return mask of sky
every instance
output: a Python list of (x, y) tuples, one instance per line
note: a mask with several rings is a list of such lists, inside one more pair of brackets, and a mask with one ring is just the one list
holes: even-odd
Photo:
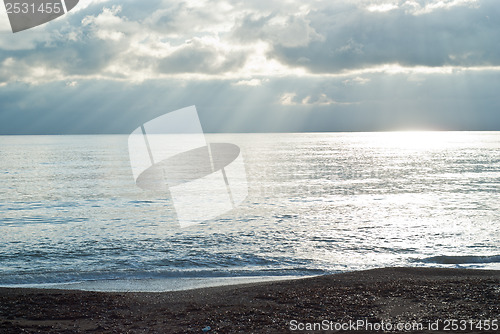
[(76, 8), (67, 14), (39, 27), (13, 34), (4, 7), (0, 11), (0, 134), (73, 134), (130, 133), (141, 124), (165, 113), (195, 104), (205, 132), (384, 131), (403, 130), (500, 130), (500, 2), (496, 0), (312, 0), (307, 2), (295, 0), (249, 0), (245, 1), (205, 0), (172, 1), (168, 0), (81, 0)]

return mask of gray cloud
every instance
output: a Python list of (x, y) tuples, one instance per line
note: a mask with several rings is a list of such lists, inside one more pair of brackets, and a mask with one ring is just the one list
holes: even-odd
[(246, 58), (246, 54), (242, 52), (226, 52), (219, 50), (215, 47), (204, 43), (198, 39), (194, 39), (170, 54), (159, 61), (157, 69), (162, 73), (193, 73), (216, 74), (221, 74), (241, 67), (245, 62)]
[[(15, 60), (15, 66), (8, 62), (0, 66), (2, 82), (18, 81), (22, 72), (26, 82), (36, 82), (41, 78), (31, 78), (29, 74), (43, 67), (58, 72), (57, 78), (71, 77), (134, 80), (154, 79), (155, 75), (186, 73), (216, 75), (229, 72), (236, 76), (248, 77), (254, 71), (264, 73), (272, 60), (284, 66), (279, 73), (287, 75), (287, 69), (304, 68), (313, 73), (326, 74), (380, 66), (386, 64), (399, 64), (406, 67), (423, 66), (435, 67), (450, 66), (463, 67), (500, 65), (500, 15), (496, 0), (485, 0), (474, 2), (440, 1), (400, 2), (397, 8), (381, 12), (369, 10), (371, 2), (360, 0), (345, 2), (318, 1), (308, 5), (294, 1), (285, 6), (277, 6), (266, 1), (249, 2), (229, 2), (215, 1), (202, 5), (158, 0), (145, 3), (128, 0), (92, 4), (63, 20), (57, 20), (41, 28), (39, 33), (20, 36), (17, 44), (0, 44), (0, 64), (11, 58)], [(267, 60), (259, 54), (261, 41), (267, 45)], [(261, 59), (257, 63), (246, 69), (247, 60)]]
[(445, 66), (479, 66), (500, 65), (500, 35), (496, 32), (500, 31), (500, 14), (497, 1), (491, 0), (479, 1), (477, 7), (456, 6), (449, 8), (439, 8), (430, 12), (417, 15), (407, 11), (404, 7), (386, 12), (370, 12), (357, 6), (345, 4), (330, 6), (309, 13), (307, 17), (315, 31), (325, 37), (325, 41), (313, 41), (306, 46), (296, 47), (288, 47), (275, 43), (269, 55), (291, 66), (303, 66), (315, 73), (329, 73), (395, 63), (405, 66), (428, 66), (432, 67)]
[(245, 16), (232, 32), (233, 38), (240, 41), (246, 42), (250, 42), (258, 39), (266, 41), (273, 45), (286, 48), (303, 47), (307, 47), (311, 42), (316, 41), (320, 42), (324, 41), (324, 37), (317, 33), (315, 29), (311, 27), (310, 22), (302, 16), (291, 15), (286, 17), (281, 17), (277, 12), (266, 16), (256, 17), (251, 14)]

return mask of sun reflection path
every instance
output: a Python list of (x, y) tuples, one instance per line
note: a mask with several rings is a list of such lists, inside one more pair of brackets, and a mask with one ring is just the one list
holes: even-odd
[(374, 137), (374, 146), (391, 148), (392, 149), (413, 150), (421, 151), (445, 149), (458, 143), (463, 138), (458, 131), (456, 134), (443, 131), (396, 131), (392, 132), (384, 132)]

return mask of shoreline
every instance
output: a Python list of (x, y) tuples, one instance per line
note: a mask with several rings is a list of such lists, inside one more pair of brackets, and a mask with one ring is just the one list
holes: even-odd
[(51, 283), (31, 284), (9, 285), (0, 285), (0, 289), (4, 288), (13, 289), (31, 289), (54, 290), (64, 290), (94, 292), (155, 292), (159, 293), (162, 292), (185, 291), (197, 289), (208, 288), (223, 286), (233, 286), (247, 284), (272, 282), (283, 281), (316, 277), (322, 275), (311, 275), (305, 276), (289, 275), (287, 276), (248, 276), (194, 277), (170, 278), (124, 279), (92, 280), (64, 283)]
[[(18, 288), (0, 288), (0, 333), (82, 333), (86, 332), (103, 333), (202, 333), (202, 329), (210, 327), (209, 333), (282, 333), (291, 332), (292, 324), (314, 324), (326, 320), (337, 323), (362, 320), (375, 324), (386, 323), (419, 323), (426, 325), (441, 320), (440, 331), (421, 330), (413, 332), (427, 333), (450, 332), (444, 330), (442, 320), (449, 319), (479, 321), (500, 319), (500, 271), (493, 270), (406, 267), (376, 269), (288, 280), (259, 282), (166, 292), (94, 292), (90, 291)], [(469, 333), (486, 332), (470, 327)], [(343, 332), (368, 332), (347, 330)]]

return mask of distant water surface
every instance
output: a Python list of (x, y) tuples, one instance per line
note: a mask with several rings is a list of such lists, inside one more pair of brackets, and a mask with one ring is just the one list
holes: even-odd
[(171, 201), (165, 193), (143, 191), (134, 184), (127, 151), (127, 136), (0, 136), (0, 285), (37, 285), (100, 282), (155, 282), (168, 279), (221, 280), (227, 277), (275, 277), (304, 276), (389, 266), (426, 266), (492, 268), (500, 269), (500, 132), (456, 132), (396, 133), (227, 134), (207, 135), (210, 142), (229, 142), (240, 146), (245, 162), (249, 186), (249, 196), (241, 206), (213, 221), (182, 229), (175, 223)]

